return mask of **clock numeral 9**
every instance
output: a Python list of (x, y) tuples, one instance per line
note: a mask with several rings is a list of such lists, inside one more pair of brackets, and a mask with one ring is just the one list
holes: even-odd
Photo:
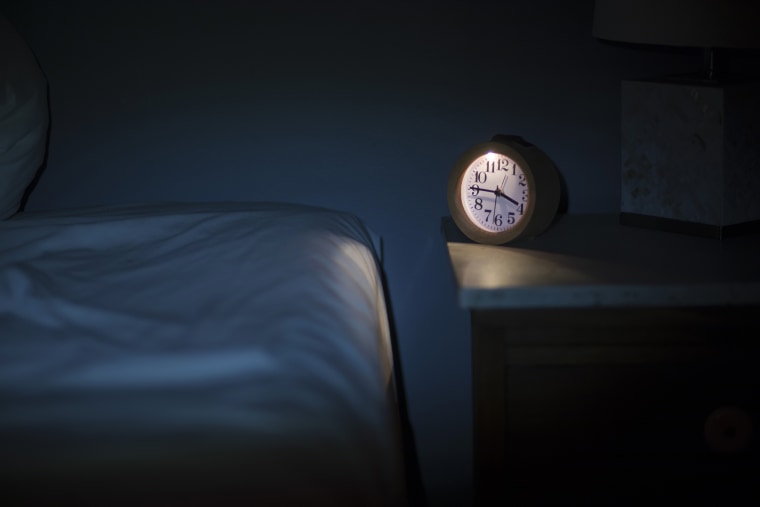
[(478, 185), (473, 185), (468, 189), (470, 189), (472, 193), (471, 194), (472, 196), (476, 196), (480, 194), (479, 193), (480, 189)]

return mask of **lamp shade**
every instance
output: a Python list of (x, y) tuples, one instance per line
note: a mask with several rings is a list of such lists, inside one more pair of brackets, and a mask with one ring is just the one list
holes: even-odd
[(622, 42), (706, 48), (760, 48), (760, 0), (595, 0), (593, 35), (599, 38)]

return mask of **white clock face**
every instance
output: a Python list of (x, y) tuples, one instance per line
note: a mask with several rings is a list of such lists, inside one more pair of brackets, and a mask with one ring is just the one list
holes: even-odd
[(528, 182), (524, 172), (514, 159), (502, 154), (490, 152), (475, 159), (466, 169), (460, 186), (460, 198), (464, 210), (474, 225), (486, 232), (497, 233), (509, 230), (520, 224), (528, 207), (529, 193)]

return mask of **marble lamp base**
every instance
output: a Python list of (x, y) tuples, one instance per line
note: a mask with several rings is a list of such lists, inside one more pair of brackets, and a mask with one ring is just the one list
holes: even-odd
[(652, 81), (624, 81), (622, 85), (622, 142), (621, 223), (717, 237), (760, 228), (760, 79), (717, 84), (674, 78)]

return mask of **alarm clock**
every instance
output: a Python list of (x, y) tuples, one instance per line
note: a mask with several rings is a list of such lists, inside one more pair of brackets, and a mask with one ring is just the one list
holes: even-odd
[(488, 142), (475, 145), (464, 152), (455, 163), (448, 181), (448, 203), (451, 215), (458, 228), (470, 239), (481, 244), (500, 245), (522, 238), (532, 237), (541, 233), (551, 224), (559, 208), (561, 189), (559, 173), (550, 158), (541, 150), (518, 136), (506, 135), (496, 135)]

